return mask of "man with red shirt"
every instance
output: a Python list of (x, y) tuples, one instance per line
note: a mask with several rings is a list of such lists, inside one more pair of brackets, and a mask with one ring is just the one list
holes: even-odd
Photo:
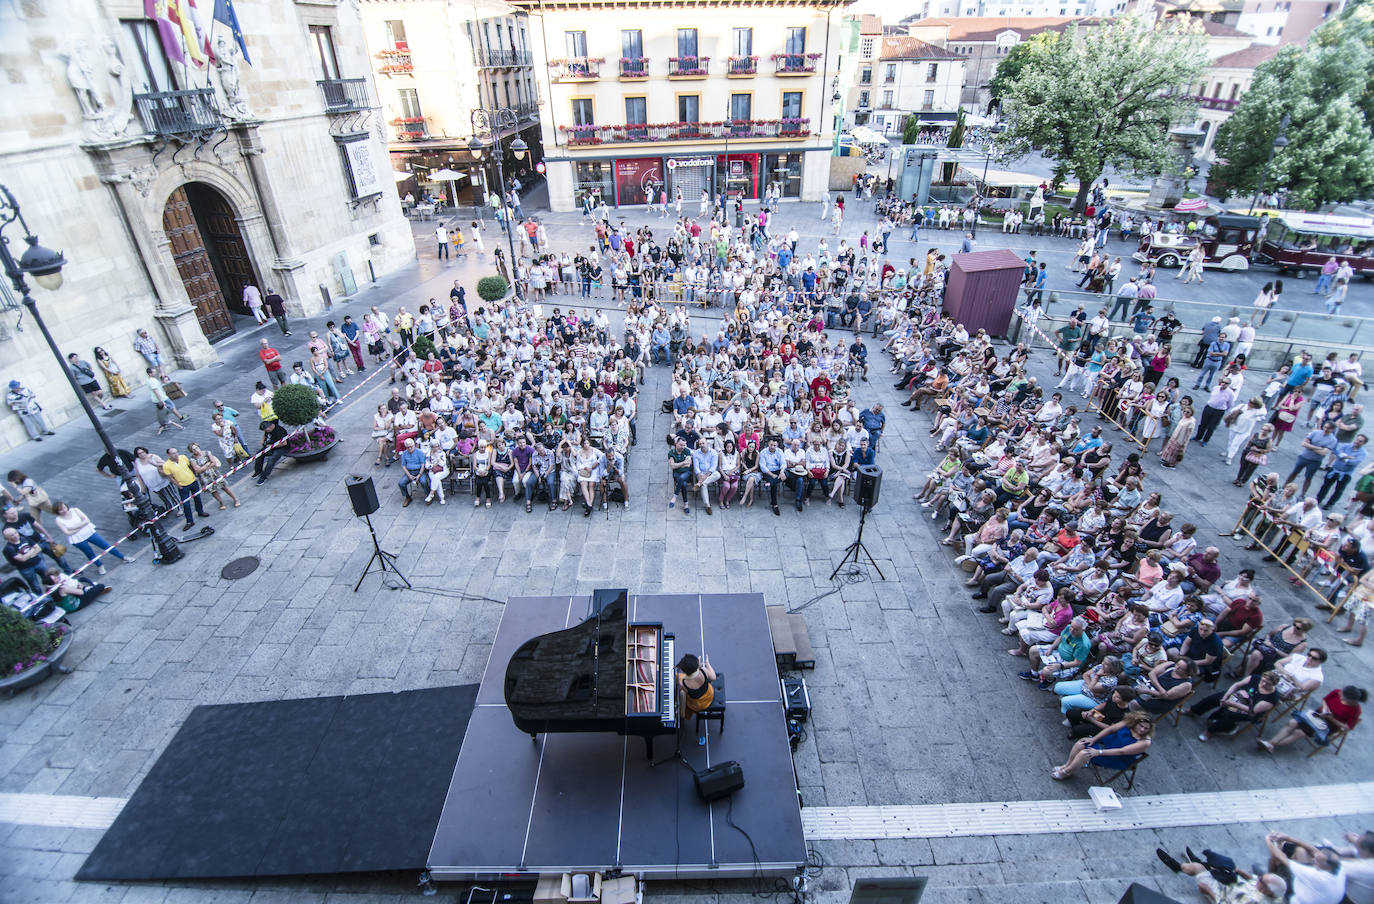
[(1216, 632), (1228, 649), (1243, 644), (1263, 627), (1263, 619), (1258, 599), (1250, 593), (1238, 599), (1233, 600), (1217, 619)]
[(266, 338), (260, 340), (259, 356), (273, 386), (285, 385), (287, 381), (282, 369), (282, 360), (278, 351), (270, 346)]

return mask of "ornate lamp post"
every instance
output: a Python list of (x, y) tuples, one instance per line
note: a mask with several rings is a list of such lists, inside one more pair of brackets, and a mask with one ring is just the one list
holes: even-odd
[[(512, 282), (517, 298), (524, 300), (524, 295), (517, 276), (517, 258), (513, 241), (511, 219), (504, 211), (506, 185), (504, 177), (503, 156), (499, 135), (501, 129), (518, 127), (519, 119), (515, 111), (508, 108), (498, 108), (492, 109), (478, 108), (471, 111), (472, 136), (468, 142), (468, 149), (476, 160), (480, 161), (484, 150), (489, 146), (495, 149), (493, 156), (497, 171), (500, 198), (503, 210), (502, 219), (508, 241)], [(529, 146), (517, 134), (509, 147), (517, 160), (523, 160)]]
[[(29, 274), (40, 287), (52, 291), (61, 287), (63, 280), (61, 271), (67, 262), (62, 254), (39, 245), (37, 237), (30, 231), (12, 194), (7, 187), (0, 185), (0, 261), (8, 278), (42, 334), (107, 453), (111, 458), (119, 478), (132, 494), (138, 519), (150, 536), (156, 555), (156, 560), (162, 564), (171, 564), (183, 558), (184, 554), (175, 540), (161, 527), (148, 495), (141, 485), (129, 472), (66, 361), (42, 317), (25, 278)], [(12, 255), (4, 228), (18, 221), (28, 247), (17, 261)]]

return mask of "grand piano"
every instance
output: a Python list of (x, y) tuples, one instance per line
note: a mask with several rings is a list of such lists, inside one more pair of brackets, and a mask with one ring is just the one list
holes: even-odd
[(542, 733), (577, 732), (607, 732), (644, 737), (647, 757), (653, 758), (653, 737), (677, 732), (677, 700), (675, 674), (675, 638), (658, 622), (629, 623), (626, 589), (600, 589), (592, 595), (592, 614), (578, 625), (532, 638), (521, 645), (510, 659), (504, 678), (504, 697), (516, 727), (535, 738)]

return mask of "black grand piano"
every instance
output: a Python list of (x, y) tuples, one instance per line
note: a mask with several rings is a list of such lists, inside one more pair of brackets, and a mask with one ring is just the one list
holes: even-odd
[(577, 732), (611, 732), (644, 737), (647, 755), (652, 759), (653, 737), (677, 732), (674, 635), (665, 633), (661, 623), (629, 623), (626, 589), (600, 589), (592, 595), (592, 614), (577, 626), (537, 636), (521, 645), (508, 663), (504, 683), (504, 698), (516, 726), (535, 738), (542, 733)]

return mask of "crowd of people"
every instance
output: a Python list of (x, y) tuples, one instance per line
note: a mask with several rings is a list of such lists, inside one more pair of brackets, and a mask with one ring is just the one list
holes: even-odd
[[(904, 312), (887, 336), (897, 387), (908, 394), (903, 406), (933, 409), (929, 434), (943, 457), (914, 500), (938, 522), (982, 611), (997, 618), (1014, 645), (1007, 653), (1028, 660), (1019, 676), (1058, 696), (1066, 729), (1079, 740), (1051, 776), (1066, 780), (1088, 764), (1107, 769), (1127, 769), (1147, 752), (1160, 721), (1177, 710), (1200, 720), (1202, 741), (1257, 725), (1258, 748), (1271, 752), (1304, 735), (1322, 746), (1355, 726), (1367, 693), (1356, 685), (1324, 690), (1326, 651), (1310, 642), (1312, 621), (1301, 617), (1269, 625), (1250, 568), (1223, 575), (1219, 547), (1204, 545), (1193, 523), (1176, 524), (1162, 491), (1148, 486), (1148, 439), (1165, 434), (1159, 465), (1176, 468), (1197, 428), (1190, 396), (1178, 394), (1178, 379), (1161, 380), (1167, 365), (1146, 382), (1144, 376), (1156, 359), (1139, 351), (1146, 338), (1113, 339), (1109, 330), (1073, 335), (1059, 353), (1074, 360), (1064, 382), (1082, 391), (1082, 411), (1055, 388), (1042, 387), (1025, 369), (1030, 351), (1022, 344), (1000, 356), (985, 333), (969, 333), (934, 308), (921, 313)], [(1145, 442), (1117, 455), (1102, 422), (1089, 426), (1084, 417), (1093, 410), (1114, 414), (1123, 431), (1133, 426)], [(1340, 534), (1337, 556), (1365, 565), (1360, 549), (1374, 543), (1374, 527), (1366, 518)], [(1243, 368), (1227, 361), (1218, 384), (1235, 393), (1232, 377), (1243, 380)], [(1301, 363), (1287, 373), (1296, 393), (1313, 372)], [(1207, 401), (1223, 418), (1236, 406), (1233, 397)], [(1308, 437), (1324, 453), (1337, 442)], [(1156, 405), (1155, 385), (1169, 387)]]

